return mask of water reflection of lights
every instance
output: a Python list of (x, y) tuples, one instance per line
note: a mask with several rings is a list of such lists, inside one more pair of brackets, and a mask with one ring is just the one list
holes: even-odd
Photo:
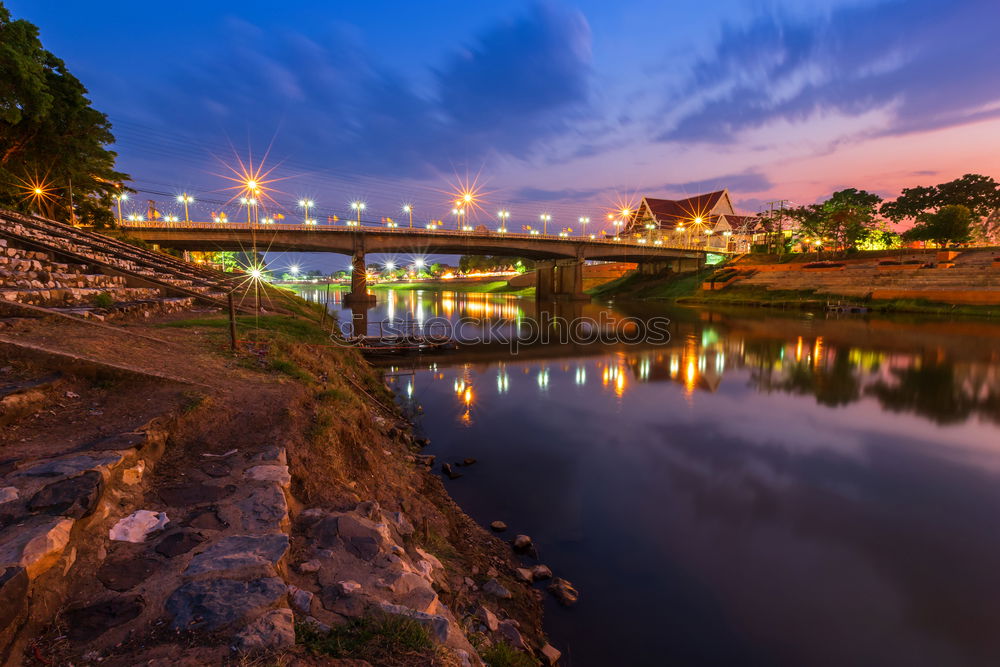
[(586, 366), (579, 366), (576, 368), (575, 379), (575, 384), (580, 385), (586, 385)]
[(509, 388), (509, 377), (506, 369), (501, 369), (497, 371), (497, 389), (499, 394), (506, 394)]
[(547, 391), (549, 384), (549, 368), (543, 368), (538, 371), (537, 378), (537, 383), (539, 388), (543, 391)]

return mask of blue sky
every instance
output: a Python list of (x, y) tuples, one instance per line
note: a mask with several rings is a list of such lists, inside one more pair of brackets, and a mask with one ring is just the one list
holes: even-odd
[(205, 200), (224, 198), (226, 164), (268, 150), (281, 203), (312, 197), (320, 214), (344, 213), (350, 200), (364, 198), (372, 215), (396, 215), (403, 200), (415, 203), (418, 218), (448, 216), (448, 187), (461, 177), (478, 175), (489, 194), (485, 216), (504, 206), (525, 222), (545, 210), (566, 227), (625, 196), (682, 196), (725, 186), (748, 212), (778, 197), (806, 204), (842, 187), (858, 186), (890, 196), (906, 186), (941, 182), (971, 171), (999, 176), (995, 145), (1000, 136), (999, 3), (983, 0), (830, 0), (806, 2), (673, 1), (568, 2), (242, 2), (100, 3), (6, 0), (13, 14), (39, 24), (45, 45), (66, 61), (114, 123), (123, 165), (139, 189), (166, 193), (188, 191)]

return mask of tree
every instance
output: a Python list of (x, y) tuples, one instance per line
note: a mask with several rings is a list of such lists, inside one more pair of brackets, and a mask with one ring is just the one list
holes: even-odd
[[(35, 26), (25, 20), (14, 20), (0, 1), (0, 158), (0, 205), (26, 211), (38, 212), (63, 220), (75, 217), (83, 222), (102, 226), (112, 224), (111, 197), (129, 177), (113, 169), (116, 153), (105, 148), (114, 141), (108, 116), (92, 108), (84, 85), (68, 72), (63, 61), (44, 49)], [(36, 186), (45, 193), (40, 196), (31, 196)]]
[(1000, 185), (993, 178), (977, 174), (967, 174), (958, 179), (929, 187), (906, 188), (895, 201), (885, 203), (881, 208), (881, 214), (897, 223), (908, 220), (916, 221), (926, 214), (935, 212), (947, 206), (958, 205), (966, 207), (970, 212), (973, 235), (984, 240), (996, 237), (1000, 231)]
[(965, 243), (971, 240), (973, 215), (967, 206), (960, 205), (952, 205), (943, 207), (936, 212), (923, 214), (917, 224), (903, 234), (903, 239), (911, 241), (931, 241), (942, 247), (946, 247), (949, 243)]
[(797, 207), (787, 211), (788, 216), (798, 223), (800, 237), (811, 243), (828, 239), (843, 250), (854, 248), (874, 230), (878, 229), (880, 222), (877, 216), (877, 210), (882, 198), (875, 194), (852, 188), (833, 193), (824, 203)]

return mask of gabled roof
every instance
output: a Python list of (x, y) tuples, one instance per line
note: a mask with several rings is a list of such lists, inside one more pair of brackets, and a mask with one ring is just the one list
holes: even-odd
[(661, 228), (671, 229), (691, 223), (696, 218), (702, 218), (702, 222), (706, 224), (713, 224), (717, 219), (719, 213), (725, 213), (716, 210), (722, 204), (726, 204), (731, 211), (732, 207), (727, 190), (721, 190), (678, 200), (673, 200), (644, 197), (642, 210), (636, 212), (640, 215), (632, 216), (631, 224), (635, 224), (638, 217), (651, 216), (656, 224)]
[(739, 233), (748, 233), (756, 231), (761, 227), (760, 222), (762, 221), (757, 216), (737, 215), (732, 215), (726, 214), (724, 217), (733, 231)]

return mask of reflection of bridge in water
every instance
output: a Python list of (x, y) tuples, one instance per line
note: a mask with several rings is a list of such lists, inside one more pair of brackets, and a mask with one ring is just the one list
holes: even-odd
[(131, 236), (148, 242), (184, 250), (215, 251), (219, 250), (252, 251), (332, 252), (352, 256), (352, 288), (345, 300), (364, 303), (374, 302), (374, 296), (367, 291), (366, 253), (401, 253), (517, 256), (535, 260), (538, 269), (536, 295), (538, 299), (585, 300), (582, 266), (586, 260), (638, 263), (642, 270), (655, 271), (670, 268), (676, 271), (702, 268), (708, 251), (645, 237), (582, 237), (511, 233), (491, 231), (418, 230), (409, 228), (359, 227), (340, 227), (298, 224), (261, 224), (127, 221), (122, 223)]

